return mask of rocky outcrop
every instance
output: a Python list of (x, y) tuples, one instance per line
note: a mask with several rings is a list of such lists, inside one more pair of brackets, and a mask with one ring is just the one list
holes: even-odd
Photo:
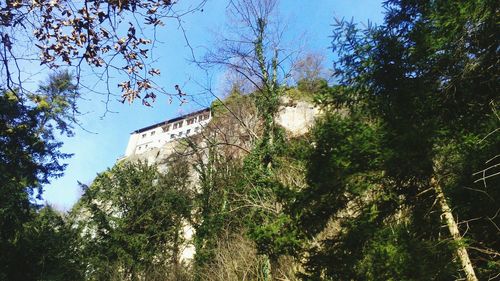
[(285, 128), (290, 135), (295, 137), (307, 133), (314, 124), (315, 119), (321, 114), (320, 108), (316, 107), (310, 103), (303, 101), (295, 101), (289, 98), (282, 98), (282, 105), (279, 110), (276, 122), (281, 126)]
[[(247, 104), (231, 104), (233, 108), (212, 119), (201, 132), (190, 137), (190, 141), (196, 143), (197, 151), (185, 152), (193, 149), (185, 145), (186, 139), (181, 138), (167, 143), (160, 147), (149, 148), (149, 150), (120, 159), (119, 161), (141, 161), (158, 165), (159, 170), (166, 172), (168, 160), (173, 156), (181, 154), (186, 155), (182, 157), (193, 157), (193, 161), (200, 161), (205, 162), (207, 148), (211, 145), (215, 145), (220, 152), (227, 156), (231, 154), (233, 158), (240, 158), (251, 149), (252, 145), (258, 137), (260, 129), (260, 123), (257, 118), (255, 108)], [(283, 98), (276, 120), (277, 123), (284, 128), (290, 137), (296, 137), (307, 133), (314, 124), (315, 120), (321, 113), (319, 108), (306, 101), (298, 101), (287, 98)], [(181, 248), (181, 261), (188, 262), (194, 257), (195, 249), (192, 243), (194, 233), (194, 229), (188, 225), (184, 225), (183, 228), (184, 237), (186, 242)], [(197, 174), (193, 169), (191, 178), (193, 184), (193, 189), (196, 190)]]

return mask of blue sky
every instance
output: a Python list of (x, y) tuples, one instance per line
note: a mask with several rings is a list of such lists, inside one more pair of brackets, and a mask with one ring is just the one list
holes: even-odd
[[(43, 197), (46, 202), (61, 210), (69, 210), (82, 194), (77, 182), (89, 184), (98, 173), (113, 165), (120, 156), (124, 154), (130, 132), (135, 130), (194, 110), (210, 102), (209, 98), (204, 97), (180, 106), (175, 101), (169, 105), (167, 97), (161, 96), (152, 107), (144, 107), (139, 101), (132, 104), (122, 104), (114, 100), (109, 103), (110, 108), (114, 113), (108, 113), (102, 117), (105, 110), (104, 97), (93, 93), (87, 93), (82, 90), (83, 100), (79, 102), (80, 111), (86, 113), (79, 118), (83, 128), (75, 128), (76, 135), (71, 138), (60, 138), (64, 142), (63, 151), (75, 155), (67, 161), (68, 165), (64, 176), (54, 180), (45, 187)], [(371, 0), (313, 0), (309, 1), (281, 0), (279, 8), (279, 12), (287, 26), (287, 38), (301, 38), (306, 51), (325, 55), (325, 66), (330, 68), (333, 57), (329, 48), (334, 18), (346, 18), (365, 23), (369, 20), (375, 23), (380, 23), (383, 17), (382, 12), (381, 1)], [(184, 91), (191, 94), (202, 93), (203, 89), (198, 85), (210, 82), (220, 85), (221, 73), (212, 73), (207, 77), (206, 73), (189, 62), (191, 52), (186, 46), (183, 34), (174, 20), (167, 22), (157, 36), (162, 43), (157, 47), (155, 55), (158, 60), (156, 67), (162, 72), (160, 85), (173, 92), (175, 84), (181, 85)], [(228, 0), (209, 0), (202, 11), (183, 17), (183, 26), (196, 56), (201, 57), (213, 41), (213, 34), (225, 24), (225, 10)], [(103, 83), (97, 83), (89, 76), (89, 84), (96, 84), (95, 90), (103, 89)], [(187, 3), (195, 1), (184, 0), (179, 2)]]

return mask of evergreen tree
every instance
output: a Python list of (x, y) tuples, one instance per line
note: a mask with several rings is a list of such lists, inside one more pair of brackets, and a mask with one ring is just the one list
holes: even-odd
[[(498, 129), (498, 119), (493, 113), (497, 111), (498, 49), (495, 40), (498, 5), (495, 1), (386, 1), (385, 6), (387, 10), (384, 25), (359, 31), (354, 24), (342, 21), (337, 24), (334, 34), (333, 48), (337, 53), (336, 72), (341, 86), (330, 101), (348, 108), (351, 116), (363, 116), (371, 124), (377, 124), (377, 136), (380, 154), (370, 156), (371, 161), (360, 159), (352, 152), (373, 142), (356, 141), (342, 154), (329, 158), (328, 154), (341, 150), (344, 140), (354, 140), (353, 131), (340, 126), (332, 131), (344, 138), (325, 147), (319, 145), (312, 151), (312, 157), (318, 152), (332, 160), (324, 166), (310, 169), (311, 188), (303, 192), (308, 204), (302, 205), (304, 218), (311, 217), (319, 222), (307, 227), (317, 233), (325, 229), (328, 219), (337, 219), (341, 226), (333, 238), (324, 240), (324, 245), (315, 249), (309, 261), (311, 276), (321, 277), (321, 272), (336, 279), (403, 280), (453, 279), (459, 277), (474, 280), (493, 277), (498, 270), (498, 260), (496, 256), (497, 241), (491, 238), (498, 230), (495, 226), (498, 191), (489, 187), (497, 184), (498, 178), (488, 177), (482, 187), (472, 180), (474, 170), (483, 170), (487, 160), (498, 153), (498, 134), (483, 138)], [(338, 209), (353, 203), (352, 184), (338, 190), (349, 177), (348, 170), (361, 165), (363, 173), (380, 170), (382, 177), (369, 177), (377, 183), (369, 189), (377, 191), (363, 200), (362, 208), (348, 216)], [(325, 192), (320, 192), (314, 187), (323, 182), (315, 179), (318, 170), (321, 179), (326, 181)], [(413, 271), (409, 265), (413, 261), (418, 261), (419, 271)], [(323, 134), (315, 133), (317, 144), (322, 144)], [(378, 158), (379, 165), (375, 167), (368, 165)], [(344, 158), (345, 167), (334, 164)], [(318, 125), (321, 132), (324, 126), (332, 121)]]
[[(486, 221), (495, 212), (498, 193), (494, 190), (476, 190), (471, 179), (473, 170), (467, 162), (473, 161), (478, 171), (485, 158), (479, 151), (488, 152), (488, 156), (497, 154), (498, 135), (482, 142), (481, 139), (496, 128), (498, 120), (493, 114), (498, 104), (497, 89), (498, 72), (495, 22), (499, 5), (493, 1), (387, 1), (385, 23), (360, 32), (353, 23), (339, 22), (335, 31), (333, 47), (340, 55), (335, 67), (341, 86), (337, 100), (349, 108), (352, 115), (363, 115), (379, 125), (380, 147), (383, 152), (379, 168), (384, 174), (379, 183), (382, 190), (377, 193), (383, 200), (368, 203), (361, 213), (343, 224), (339, 234), (314, 256), (310, 260), (316, 270), (326, 269), (327, 275), (341, 279), (361, 278), (390, 280), (450, 279), (462, 276), (469, 280), (477, 280), (478, 271), (483, 279), (492, 277), (498, 265), (494, 253), (487, 250), (472, 252), (476, 245), (495, 249), (497, 242), (488, 238), (496, 232), (494, 224)], [(345, 190), (329, 189), (326, 194), (319, 193), (312, 202), (321, 202), (327, 198), (343, 198), (346, 194)], [(350, 156), (347, 167), (336, 167), (333, 172), (342, 176), (327, 188), (331, 188), (346, 180), (344, 172), (359, 161)], [(347, 253), (350, 258), (345, 266), (325, 263), (324, 258), (333, 257)], [(467, 229), (457, 218), (474, 218), (481, 217), (475, 228)], [(416, 272), (408, 271), (407, 264), (417, 259), (422, 269)], [(387, 265), (379, 268), (380, 253), (385, 253)], [(324, 213), (329, 218), (339, 213), (334, 207)], [(331, 144), (327, 151), (339, 149), (339, 144)], [(479, 198), (485, 194), (490, 197), (486, 204)], [(311, 229), (323, 229), (324, 224), (314, 224)], [(448, 243), (449, 250), (435, 251)], [(454, 258), (448, 257), (452, 252), (458, 262), (453, 266)], [(357, 236), (356, 244), (346, 243)], [(384, 232), (391, 236), (380, 240)], [(498, 179), (490, 178), (489, 183), (494, 184)], [(355, 146), (364, 146), (363, 141)], [(372, 224), (363, 226), (365, 221)]]
[(189, 188), (190, 184), (188, 167), (184, 161), (174, 161), (165, 175), (159, 173), (156, 166), (142, 163), (119, 163), (109, 170), (99, 175), (86, 190), (81, 200), (72, 212), (74, 223), (80, 229), (83, 255), (88, 269), (86, 278), (92, 280), (139, 280), (144, 277), (150, 280), (167, 279), (174, 280), (182, 280), (182, 266), (180, 262), (181, 246), (184, 240), (183, 229), (190, 217), (191, 200)]
[(43, 186), (49, 183), (52, 178), (56, 178), (61, 176), (66, 165), (60, 161), (71, 156), (60, 151), (62, 143), (56, 140), (57, 133), (72, 135), (72, 126), (75, 121), (74, 117), (77, 112), (75, 103), (79, 95), (76, 87), (73, 83), (71, 74), (63, 71), (50, 76), (46, 83), (43, 83), (37, 91), (28, 95), (19, 95), (16, 91), (4, 90), (0, 92), (0, 238), (0, 278), (10, 279), (14, 278), (11, 274), (18, 271), (17, 264), (22, 262), (13, 258), (20, 249), (22, 241), (18, 239), (27, 223), (34, 219), (35, 215), (33, 199), (41, 197)]
[(18, 237), (16, 245), (16, 251), (9, 253), (9, 260), (14, 263), (7, 279), (8, 280), (49, 280), (54, 281), (75, 280), (83, 280), (84, 274), (84, 267), (82, 261), (82, 257), (77, 242), (79, 237), (77, 231), (67, 222), (65, 217), (58, 213), (51, 206), (45, 206), (35, 214), (33, 219), (23, 225), (22, 231)]

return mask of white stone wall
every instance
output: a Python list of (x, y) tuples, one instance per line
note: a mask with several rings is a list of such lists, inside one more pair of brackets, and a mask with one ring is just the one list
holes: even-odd
[(180, 120), (155, 127), (145, 131), (132, 133), (129, 139), (129, 142), (125, 153), (125, 157), (128, 157), (132, 155), (138, 155), (156, 148), (161, 148), (167, 143), (199, 133), (208, 123), (211, 119), (211, 115), (209, 111), (203, 112), (193, 116), (187, 116)]

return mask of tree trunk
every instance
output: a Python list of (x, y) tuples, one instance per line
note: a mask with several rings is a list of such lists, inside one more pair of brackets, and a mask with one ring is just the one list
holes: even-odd
[(459, 246), (456, 250), (456, 254), (460, 261), (462, 268), (465, 272), (467, 281), (478, 281), (473, 268), (469, 255), (465, 246), (460, 242), (461, 238), (457, 223), (454, 218), (450, 207), (448, 204), (443, 191), (437, 180), (433, 177), (431, 180), (431, 185), (434, 190), (436, 194), (437, 200), (440, 206), (443, 217), (453, 240)]
[[(179, 280), (179, 269), (180, 253), (179, 248), (180, 250), (179, 240), (180, 230), (178, 229), (174, 235), (174, 237), (171, 261), (173, 272), (174, 281), (175, 280)], [(181, 222), (179, 220), (176, 225), (177, 227), (181, 226)]]

